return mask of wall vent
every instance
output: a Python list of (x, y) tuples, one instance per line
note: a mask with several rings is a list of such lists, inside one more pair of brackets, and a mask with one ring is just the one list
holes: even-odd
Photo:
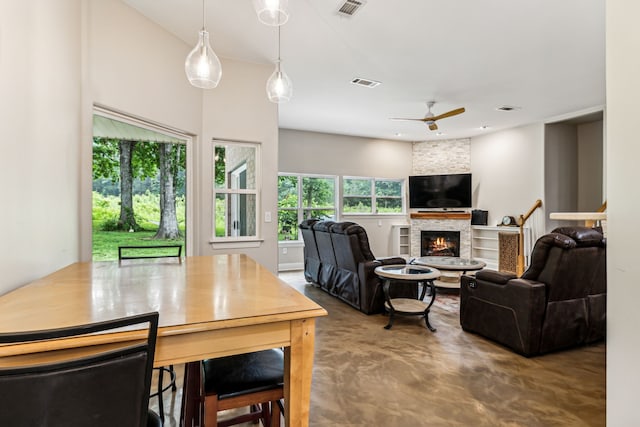
[(339, 15), (351, 17), (352, 16), (363, 7), (366, 2), (362, 0), (345, 0), (339, 7), (337, 12)]
[(381, 84), (381, 82), (367, 79), (359, 78), (354, 78), (351, 82), (352, 84), (359, 85), (365, 87), (372, 88), (377, 86)]

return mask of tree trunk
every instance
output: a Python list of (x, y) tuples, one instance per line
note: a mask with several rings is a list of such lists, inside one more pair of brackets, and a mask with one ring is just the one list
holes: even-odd
[(178, 227), (176, 212), (176, 206), (173, 167), (173, 160), (171, 153), (173, 144), (158, 144), (160, 180), (160, 212), (161, 216), (158, 230), (154, 238), (157, 239), (176, 239), (180, 237), (180, 233)]
[(119, 143), (120, 169), (120, 196), (121, 200), (120, 209), (120, 217), (118, 223), (120, 229), (127, 231), (139, 229), (134, 217), (133, 200), (133, 183), (132, 160), (132, 154), (135, 143), (134, 141), (120, 140)]

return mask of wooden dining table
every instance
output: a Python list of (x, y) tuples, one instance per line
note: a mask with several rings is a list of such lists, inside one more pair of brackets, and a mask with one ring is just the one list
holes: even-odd
[[(159, 312), (159, 326), (154, 363), (156, 367), (280, 347), (285, 348), (285, 421), (288, 426), (308, 426), (316, 318), (328, 314), (323, 308), (280, 280), (275, 275), (244, 254), (206, 256), (190, 256), (180, 259), (131, 260), (118, 262), (85, 262), (75, 263), (31, 283), (0, 296), (0, 333), (56, 328), (101, 321), (153, 311)], [(142, 331), (127, 330), (101, 335), (53, 341), (26, 346), (0, 345), (0, 365), (18, 364), (25, 359), (54, 359), (59, 352), (83, 354), (91, 346), (109, 346), (116, 342), (133, 341), (140, 338)]]

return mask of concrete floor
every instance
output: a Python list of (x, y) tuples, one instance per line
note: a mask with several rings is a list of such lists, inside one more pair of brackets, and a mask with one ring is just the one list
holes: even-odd
[[(388, 317), (381, 315), (365, 315), (314, 287), (306, 284), (301, 272), (281, 273), (281, 278), (327, 309), (329, 316), (318, 319), (316, 330), (316, 349), (309, 424), (313, 427), (358, 426), (601, 426), (605, 426), (605, 377), (606, 347), (604, 343), (532, 358), (525, 358), (487, 340), (461, 330), (454, 297), (442, 295), (442, 303), (434, 305), (429, 319), (438, 332), (433, 333), (426, 329), (424, 321), (416, 317), (399, 317), (391, 330), (384, 330)], [(177, 426), (180, 412), (181, 390), (175, 393), (165, 392), (166, 426)], [(151, 407), (157, 409), (157, 398), (150, 402)], [(182, 374), (181, 367), (177, 367), (179, 380)]]

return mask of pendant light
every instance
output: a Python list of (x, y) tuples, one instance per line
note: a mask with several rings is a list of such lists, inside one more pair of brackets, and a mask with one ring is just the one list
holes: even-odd
[(211, 47), (209, 41), (209, 34), (205, 28), (205, 2), (202, 0), (202, 29), (199, 33), (199, 38), (197, 44), (187, 57), (185, 61), (185, 71), (188, 79), (191, 84), (196, 87), (206, 89), (212, 89), (216, 87), (221, 79), (222, 71), (221, 63)]
[(280, 103), (289, 101), (292, 95), (292, 84), (291, 80), (283, 70), (280, 57), (280, 27), (278, 27), (278, 58), (276, 64), (276, 68), (267, 81), (266, 88), (268, 98), (271, 102)]
[(254, 6), (260, 22), (272, 26), (279, 26), (285, 24), (289, 17), (288, 4), (288, 0), (254, 0)]

